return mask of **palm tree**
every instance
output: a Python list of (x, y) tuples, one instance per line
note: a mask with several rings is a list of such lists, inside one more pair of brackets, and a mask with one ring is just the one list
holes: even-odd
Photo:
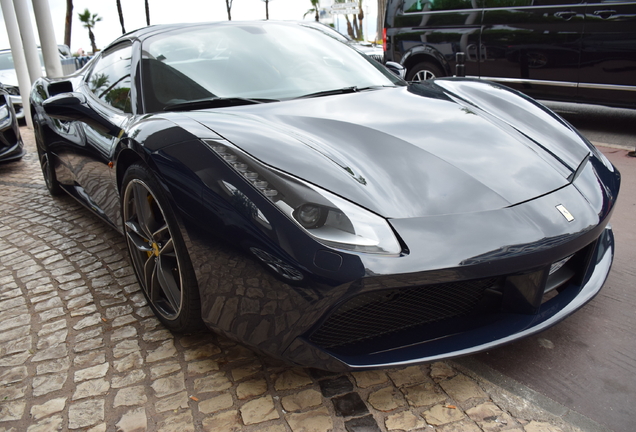
[(303, 16), (303, 18), (307, 15), (313, 13), (315, 14), (315, 21), (319, 22), (319, 8), (320, 10), (319, 0), (310, 0), (311, 4), (312, 4), (312, 8), (307, 11)]
[(148, 26), (150, 26), (150, 17), (149, 8), (149, 4), (148, 0), (145, 0), (145, 7), (146, 21)]
[(88, 29), (90, 42), (92, 47), (93, 53), (97, 53), (97, 49), (95, 41), (95, 37), (92, 31), (97, 22), (103, 19), (96, 14), (91, 14), (89, 10), (85, 9), (83, 13), (78, 14), (80, 20), (83, 24), (84, 28)]
[(64, 40), (64, 44), (70, 47), (71, 39), (72, 14), (73, 8), (73, 0), (66, 0), (66, 7), (67, 5), (66, 12), (65, 21)]
[(122, 34), (124, 34), (126, 33), (124, 25), (124, 20), (122, 8), (120, 0), (116, 0), (116, 3), (118, 11), (119, 19), (121, 26), (122, 30)]
[(227, 13), (228, 17), (228, 20), (231, 21), (231, 10), (233, 2), (233, 0), (225, 0), (226, 4)]

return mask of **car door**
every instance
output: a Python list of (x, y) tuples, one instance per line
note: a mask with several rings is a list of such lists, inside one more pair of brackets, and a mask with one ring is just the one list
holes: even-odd
[[(85, 123), (79, 123), (85, 138), (83, 145), (73, 149), (69, 162), (77, 184), (75, 192), (76, 196), (84, 201), (96, 212), (114, 226), (120, 225), (119, 202), (115, 174), (112, 167), (115, 146), (120, 138)], [(92, 109), (111, 123), (122, 128), (132, 115), (130, 92), (131, 92), (131, 67), (132, 47), (128, 42), (114, 46), (103, 53), (93, 66), (86, 77), (81, 90), (85, 94)]]
[(636, 103), (636, 1), (616, 1), (602, 0), (588, 3), (586, 10), (585, 25), (583, 34), (579, 91), (580, 98), (584, 101), (598, 103), (608, 102), (614, 105), (621, 105), (634, 107)]
[(484, 51), (480, 68), (480, 77), (506, 84), (536, 98), (572, 100), (576, 97), (579, 74), (580, 50), (585, 14), (585, 4), (578, 0), (485, 0), (481, 44)]

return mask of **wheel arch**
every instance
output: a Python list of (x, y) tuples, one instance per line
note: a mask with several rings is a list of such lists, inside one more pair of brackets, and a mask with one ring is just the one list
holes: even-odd
[(410, 49), (402, 58), (401, 64), (406, 68), (407, 72), (418, 63), (425, 62), (430, 62), (438, 66), (445, 72), (445, 76), (450, 76), (450, 66), (442, 54), (436, 50), (429, 46), (420, 46)]

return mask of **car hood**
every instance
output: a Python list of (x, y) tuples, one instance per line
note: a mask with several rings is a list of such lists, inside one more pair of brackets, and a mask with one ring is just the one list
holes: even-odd
[(402, 87), (257, 105), (191, 112), (186, 114), (264, 163), (327, 189), (383, 216), (391, 218), (418, 217), (484, 211), (506, 207), (544, 195), (567, 185), (577, 168), (591, 151), (578, 133), (552, 112), (531, 100), (494, 84), (467, 80), (450, 79)]

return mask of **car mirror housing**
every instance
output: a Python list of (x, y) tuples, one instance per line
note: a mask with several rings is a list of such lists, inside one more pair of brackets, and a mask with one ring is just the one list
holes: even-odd
[(385, 65), (386, 68), (395, 75), (403, 79), (405, 79), (406, 71), (406, 69), (400, 64), (396, 62), (388, 61)]
[(91, 108), (89, 106), (85, 95), (75, 92), (61, 93), (51, 97), (42, 103), (44, 110), (50, 117), (65, 121), (81, 121), (99, 130), (114, 136), (119, 136), (121, 131), (119, 127), (105, 119)]

